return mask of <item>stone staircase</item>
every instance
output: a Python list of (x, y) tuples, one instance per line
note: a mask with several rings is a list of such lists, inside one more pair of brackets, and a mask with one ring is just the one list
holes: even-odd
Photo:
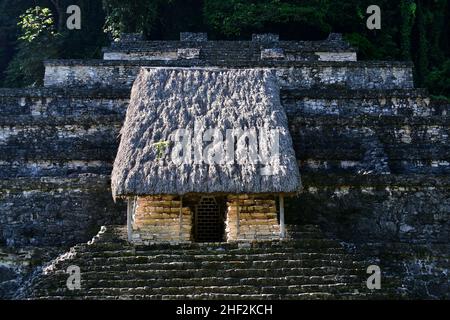
[[(150, 244), (143, 246), (134, 246), (126, 242), (126, 228), (113, 226), (104, 228), (91, 242), (73, 247), (69, 252), (55, 260), (45, 268), (43, 272), (31, 280), (25, 297), (31, 299), (147, 299), (151, 300), (202, 299), (229, 299), (234, 300), (257, 299), (366, 299), (392, 297), (395, 293), (387, 280), (383, 279), (383, 289), (375, 293), (367, 290), (365, 283), (368, 276), (365, 271), (369, 263), (355, 254), (350, 254), (336, 241), (325, 238), (316, 226), (290, 226), (288, 229), (291, 239), (282, 241), (243, 243)], [(67, 290), (66, 282), (69, 276), (66, 269), (73, 264), (81, 268), (81, 290)]]

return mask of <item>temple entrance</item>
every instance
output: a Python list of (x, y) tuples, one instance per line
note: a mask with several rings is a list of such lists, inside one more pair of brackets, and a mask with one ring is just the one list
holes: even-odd
[(220, 242), (224, 241), (224, 233), (225, 229), (224, 218), (224, 202), (217, 198), (212, 196), (203, 196), (195, 207), (194, 226), (194, 236), (196, 242)]

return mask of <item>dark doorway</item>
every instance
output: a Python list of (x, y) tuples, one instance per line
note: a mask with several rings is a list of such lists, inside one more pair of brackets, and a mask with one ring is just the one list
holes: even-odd
[(225, 229), (224, 218), (224, 214), (225, 204), (223, 199), (218, 198), (211, 196), (203, 196), (195, 207), (195, 218), (194, 222), (195, 242), (220, 242), (224, 241), (224, 233)]

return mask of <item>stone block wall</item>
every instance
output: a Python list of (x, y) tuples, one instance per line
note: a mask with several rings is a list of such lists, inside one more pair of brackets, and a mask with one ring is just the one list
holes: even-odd
[(273, 195), (228, 195), (226, 218), (226, 233), (228, 241), (232, 241), (241, 240), (245, 241), (260, 240), (280, 240), (280, 230), (277, 218), (277, 213), (276, 202)]
[[(187, 197), (186, 202), (175, 196), (146, 196), (137, 198), (133, 222), (133, 231), (132, 238), (135, 243), (156, 242), (188, 242), (195, 241), (193, 233), (194, 210), (192, 203), (199, 203), (191, 197)], [(238, 196), (230, 195), (227, 199), (227, 205), (225, 221), (225, 234), (226, 241), (243, 241), (276, 240), (280, 239), (280, 230), (277, 218), (276, 202), (273, 195), (242, 195)]]
[(315, 54), (318, 56), (318, 60), (321, 61), (357, 61), (357, 56), (356, 52), (316, 52)]
[[(448, 143), (449, 125), (440, 119), (431, 124), (421, 119), (412, 120), (405, 124), (404, 119), (393, 117), (382, 119), (375, 117), (357, 117), (350, 119), (323, 117), (319, 119), (314, 117), (303, 117), (291, 120), (291, 131), (300, 164), (301, 172), (318, 172), (368, 174), (445, 174), (450, 172), (450, 164), (449, 160), (450, 150)], [(321, 133), (320, 137), (316, 137), (319, 131)]]
[(303, 173), (304, 191), (298, 197), (286, 200), (286, 219), (288, 224), (299, 224), (316, 223), (320, 225), (323, 230), (343, 240), (354, 243), (385, 242), (401, 242), (411, 244), (446, 243), (450, 236), (450, 179), (445, 176), (415, 175), (363, 175), (320, 173)]
[(178, 54), (176, 50), (171, 50), (169, 51), (154, 51), (149, 53), (145, 52), (144, 53), (140, 52), (126, 53), (128, 52), (105, 52), (103, 56), (104, 60), (126, 60), (130, 61), (149, 60), (149, 61), (154, 60), (161, 61), (174, 60), (178, 60)]
[(199, 42), (208, 41), (208, 38), (207, 33), (203, 33), (201, 32), (197, 33), (189, 32), (181, 32), (180, 35), (180, 41), (197, 41)]
[[(251, 41), (208, 41), (207, 34), (203, 33), (180, 33), (180, 41), (142, 41), (142, 39), (136, 39), (136, 41), (131, 41), (127, 38), (133, 39), (133, 34), (117, 42), (113, 42), (110, 47), (103, 49), (105, 60), (153, 60), (159, 56), (163, 60), (176, 60), (174, 53), (178, 50), (183, 50), (187, 48), (196, 49), (201, 51), (200, 59), (206, 62), (213, 63), (221, 62), (230, 63), (240, 62), (245, 63), (250, 63), (260, 62), (264, 56), (262, 53), (267, 49), (271, 49), (275, 47), (287, 54), (281, 58), (285, 61), (317, 61), (321, 59), (327, 61), (356, 61), (356, 50), (343, 40), (341, 35), (337, 34), (332, 34), (328, 39), (320, 41), (280, 41), (278, 34), (253, 34)], [(280, 57), (275, 56), (276, 60)]]
[(281, 60), (285, 58), (285, 54), (283, 49), (279, 48), (270, 48), (262, 50), (261, 55), (261, 60)]
[(0, 180), (0, 246), (19, 247), (35, 246), (39, 247), (52, 246), (67, 246), (86, 241), (96, 234), (101, 226), (107, 224), (125, 224), (126, 209), (123, 204), (114, 204), (111, 197), (110, 182), (110, 175), (92, 175), (77, 175), (70, 177), (11, 178)]
[(399, 290), (411, 298), (428, 299), (432, 298), (449, 299), (449, 284), (448, 275), (450, 271), (449, 257), (450, 221), (450, 180), (448, 176), (426, 175), (367, 175), (363, 176), (339, 174), (321, 174), (317, 173), (303, 173), (302, 180), (305, 189), (298, 197), (286, 200), (286, 220), (288, 224), (297, 224), (302, 225), (310, 223), (318, 224), (325, 233), (346, 243), (348, 248), (361, 255), (372, 264), (380, 266), (382, 273), (382, 280), (391, 277), (400, 281)]
[(413, 82), (412, 65), (408, 63), (384, 62), (330, 62), (292, 61), (266, 60), (257, 62), (241, 61), (232, 61), (228, 62), (220, 61), (211, 62), (195, 59), (183, 59), (181, 60), (116, 61), (96, 60), (85, 61), (79, 60), (61, 60), (47, 61), (44, 82), (46, 87), (86, 87), (95, 88), (100, 87), (131, 88), (134, 81), (141, 67), (163, 66), (172, 67), (195, 67), (268, 68), (274, 70), (279, 78), (281, 87), (286, 89), (311, 88), (315, 89), (333, 87), (353, 89), (410, 89), (414, 87)]
[(136, 205), (134, 214), (132, 239), (134, 243), (151, 242), (187, 242), (192, 241), (192, 230), (193, 214), (189, 207), (183, 206), (180, 198), (173, 196), (146, 196), (144, 197), (137, 197)]
[(448, 106), (432, 103), (421, 90), (397, 90), (381, 92), (349, 91), (331, 91), (327, 94), (320, 90), (315, 93), (307, 90), (303, 92), (283, 92), (282, 99), (289, 119), (290, 129), (299, 163), (300, 171), (304, 173), (374, 174), (446, 174), (450, 172), (450, 149), (449, 145), (450, 125), (447, 114)]
[[(0, 94), (0, 176), (3, 180), (0, 192), (0, 226), (1, 242), (10, 246), (33, 245), (71, 244), (89, 239), (99, 225), (125, 222), (125, 207), (123, 203), (114, 204), (109, 192), (109, 177), (118, 144), (118, 136), (128, 101), (128, 90), (105, 90), (21, 89), (15, 90), (1, 89)], [(398, 175), (399, 179), (408, 179), (413, 174), (432, 179), (433, 175), (450, 173), (448, 103), (431, 103), (425, 92), (418, 90), (355, 90), (305, 90), (282, 91), (282, 102), (286, 109), (290, 123), (290, 129), (302, 175), (310, 176), (334, 175), (337, 180), (356, 175)], [(300, 216), (306, 207), (300, 206), (286, 215)], [(311, 184), (302, 194), (307, 198), (318, 186)], [(389, 182), (383, 182), (381, 189), (388, 190), (398, 187)], [(439, 193), (444, 200), (449, 189), (443, 188)], [(382, 199), (389, 200), (389, 192), (384, 190)], [(320, 202), (333, 204), (331, 199), (324, 197)], [(378, 184), (386, 179), (379, 179), (372, 183)], [(405, 208), (402, 214), (407, 215), (410, 209)], [(353, 182), (345, 185), (350, 188)]]
[(372, 263), (379, 265), (384, 275), (389, 275), (401, 280), (401, 287), (399, 291), (406, 295), (411, 299), (450, 299), (450, 282), (448, 278), (449, 268), (449, 257), (450, 247), (447, 243), (435, 244), (412, 244), (401, 242), (394, 243), (378, 242), (376, 243), (359, 244), (353, 248), (355, 252), (363, 253), (367, 257), (373, 257)]
[(345, 88), (350, 90), (369, 89), (381, 90), (400, 89), (414, 89), (412, 69), (412, 65), (407, 63), (385, 62), (332, 62), (320, 61), (322, 62), (308, 63), (306, 62), (295, 64), (290, 68), (284, 68), (281, 65), (276, 68), (276, 73), (280, 80), (280, 84), (283, 89), (314, 89)]
[(66, 246), (86, 241), (96, 234), (101, 225), (108, 224), (125, 223), (125, 207), (122, 203), (114, 204), (110, 189), (110, 174), (118, 143), (118, 135), (128, 102), (128, 92), (106, 90), (92, 91), (81, 89), (68, 90), (60, 89), (0, 89), (0, 245), (13, 247), (36, 246)]
[(144, 40), (144, 35), (141, 33), (122, 33), (120, 36), (120, 41), (123, 42), (129, 42), (133, 43)]
[(257, 42), (278, 42), (279, 40), (279, 34), (267, 33), (265, 34), (252, 34), (252, 41)]
[(304, 189), (297, 198), (286, 200), (286, 219), (288, 224), (317, 224), (328, 234), (348, 243), (349, 247), (381, 267), (383, 276), (390, 276), (401, 280), (401, 291), (412, 297), (423, 298), (448, 298), (448, 277), (449, 267), (448, 240), (450, 236), (450, 153), (448, 104), (431, 102), (423, 92), (406, 90), (399, 91), (341, 92), (331, 90), (327, 93), (319, 90), (315, 93), (286, 93), (282, 94), (299, 163)]
[(324, 90), (316, 89), (286, 89), (281, 91), (281, 96), (283, 104), (290, 117), (305, 115), (312, 116), (334, 116), (349, 117), (365, 115), (382, 116), (399, 116), (412, 117), (444, 116), (449, 113), (448, 106), (442, 103), (431, 103), (430, 99), (426, 90), (416, 89), (388, 90), (353, 90), (330, 88)]

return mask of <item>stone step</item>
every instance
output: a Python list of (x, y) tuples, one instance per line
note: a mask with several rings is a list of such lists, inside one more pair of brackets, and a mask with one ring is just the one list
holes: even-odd
[[(154, 269), (175, 270), (188, 268), (223, 269), (229, 268), (270, 267), (272, 268), (293, 266), (312, 267), (328, 265), (330, 266), (351, 267), (365, 268), (371, 264), (357, 255), (301, 253), (279, 254), (239, 255), (209, 255), (187, 256), (163, 254), (152, 256), (135, 256), (131, 255), (117, 256), (97, 257), (94, 255), (84, 255), (76, 259), (76, 264), (82, 269), (100, 269), (108, 267), (114, 268), (115, 265), (120, 266), (121, 270), (142, 269), (149, 270)], [(64, 270), (69, 266), (75, 263), (72, 259), (59, 261), (56, 265), (56, 268)]]
[(329, 253), (323, 253), (305, 252), (299, 253), (293, 252), (289, 253), (281, 252), (250, 254), (230, 254), (226, 253), (218, 254), (206, 254), (202, 253), (189, 255), (181, 254), (176, 254), (170, 253), (153, 255), (152, 252), (146, 252), (130, 250), (119, 251), (107, 251), (87, 253), (83, 254), (83, 260), (87, 261), (88, 259), (101, 258), (134, 258), (138, 259), (145, 258), (152, 262), (178, 262), (183, 261), (187, 262), (202, 261), (230, 261), (281, 260), (295, 260), (320, 259), (324, 260), (328, 259), (333, 260), (359, 260), (363, 257), (353, 254)]
[[(206, 286), (219, 285), (272, 285), (325, 284), (330, 284), (339, 282), (350, 284), (365, 284), (367, 276), (362, 270), (353, 270), (355, 274), (342, 272), (337, 274), (336, 273), (312, 275), (307, 273), (303, 275), (297, 275), (294, 273), (290, 275), (280, 275), (276, 276), (268, 274), (258, 277), (253, 277), (253, 273), (246, 276), (234, 277), (232, 275), (227, 277), (210, 275), (204, 278), (200, 274), (189, 277), (183, 277), (183, 273), (177, 278), (176, 276), (171, 278), (160, 277), (150, 272), (143, 272), (133, 271), (113, 273), (107, 272), (90, 272), (82, 274), (81, 282), (82, 288), (107, 287), (123, 287), (146, 286), (156, 287), (163, 286), (202, 285)], [(44, 279), (40, 282), (39, 289), (52, 289), (65, 288), (68, 274), (59, 274), (58, 276), (53, 275), (50, 282)], [(395, 284), (396, 286), (400, 284), (398, 279), (386, 276), (383, 276), (383, 286), (389, 287)]]
[(124, 288), (141, 287), (145, 286), (154, 287), (198, 286), (200, 284), (203, 286), (229, 286), (242, 285), (265, 286), (281, 286), (305, 284), (330, 284), (337, 283), (358, 284), (362, 283), (361, 278), (355, 275), (340, 276), (332, 275), (326, 276), (299, 276), (277, 277), (245, 278), (230, 278), (216, 277), (194, 278), (185, 279), (181, 278), (163, 279), (139, 279), (131, 278), (127, 280), (123, 279), (106, 280), (102, 279), (94, 280), (82, 280), (88, 278), (84, 277), (81, 281), (81, 288), (105, 287), (112, 288), (119, 287)]
[(144, 286), (134, 287), (98, 287), (80, 291), (70, 291), (66, 288), (58, 289), (54, 291), (47, 291), (48, 295), (54, 294), (59, 295), (64, 292), (68, 295), (76, 295), (81, 294), (85, 296), (94, 295), (143, 295), (147, 294), (174, 295), (184, 295), (200, 293), (205, 294), (215, 294), (219, 293), (226, 294), (294, 294), (316, 292), (336, 293), (343, 292), (349, 293), (362, 288), (361, 284), (334, 283), (332, 284), (308, 284), (276, 286), (265, 286), (243, 285), (229, 286), (231, 285), (221, 286), (217, 285), (211, 286), (180, 286), (172, 287), (168, 286), (160, 287)]
[[(132, 251), (136, 255), (147, 256), (169, 255), (180, 256), (182, 255), (189, 256), (203, 255), (212, 257), (226, 254), (230, 256), (239, 255), (277, 254), (281, 252), (286, 254), (297, 253), (310, 254), (319, 252), (323, 254), (346, 254), (347, 252), (340, 246), (325, 246), (320, 248), (316, 247), (299, 247), (295, 248), (286, 247), (282, 249), (278, 248), (268, 249), (260, 248), (250, 248), (232, 249), (190, 250), (189, 249), (183, 250), (174, 249), (172, 250), (168, 249), (156, 250), (145, 250), (140, 248), (134, 249), (130, 247), (126, 247), (122, 250), (125, 251), (125, 255), (130, 255)], [(103, 252), (123, 251), (117, 247), (113, 250), (97, 250), (97, 248), (87, 249), (83, 248), (76, 251), (80, 254), (90, 254), (93, 256), (101, 256)]]
[[(362, 283), (362, 278), (356, 275), (337, 275), (331, 274), (323, 276), (291, 276), (279, 277), (241, 278), (225, 277), (181, 278), (173, 278), (169, 279), (161, 278), (151, 278), (151, 275), (145, 275), (149, 277), (136, 277), (131, 275), (98, 278), (97, 276), (83, 276), (81, 280), (81, 287), (86, 289), (98, 287), (109, 287), (113, 288), (118, 287), (127, 288), (148, 286), (152, 287), (177, 286), (198, 286), (200, 283), (202, 286), (233, 285), (280, 286), (306, 284), (330, 284), (337, 283), (358, 284)], [(64, 281), (59, 281), (49, 285), (44, 284), (39, 288), (44, 290), (51, 289), (63, 289), (66, 285)]]
[[(202, 294), (176, 295), (122, 295), (118, 296), (114, 295), (104, 295), (76, 296), (70, 297), (70, 299), (89, 300), (317, 300), (336, 299), (335, 295), (329, 293), (319, 292), (310, 292), (312, 293), (279, 295), (280, 294), (259, 294), (255, 295), (243, 294), (214, 294), (216, 293)], [(343, 299), (363, 299), (371, 296), (366, 294), (343, 293), (339, 295)], [(35, 299), (39, 300), (64, 300), (69, 298), (64, 295), (56, 295), (54, 296), (42, 296)]]
[[(334, 299), (347, 300), (384, 299), (387, 297), (399, 297), (391, 290), (375, 291), (363, 291), (359, 288), (354, 286), (347, 286), (340, 284), (332, 286), (299, 286), (277, 287), (254, 287), (257, 292), (251, 292), (251, 285), (245, 290), (240, 290), (241, 287), (232, 288), (228, 287), (209, 287), (208, 292), (195, 292), (195, 287), (184, 287), (181, 293), (174, 288), (168, 289), (173, 293), (168, 293), (161, 288), (161, 290), (148, 290), (144, 287), (140, 288), (118, 288), (114, 289), (104, 288), (99, 288), (88, 292), (78, 291), (69, 292), (66, 290), (61, 290), (56, 293), (43, 294), (36, 299), (53, 300), (76, 299), (91, 300), (195, 300), (295, 300)], [(234, 293), (233, 290), (238, 290), (240, 293)], [(317, 288), (320, 291), (312, 291)]]
[(312, 232), (294, 231), (287, 231), (287, 235), (288, 239), (300, 239), (298, 240), (307, 239), (318, 239), (323, 238), (323, 235), (319, 233)]
[(361, 292), (360, 290), (349, 288), (348, 292), (340, 292), (338, 298), (335, 293), (323, 292), (316, 292), (281, 294), (235, 294), (213, 293), (208, 293), (172, 294), (129, 294), (111, 295), (101, 294), (103, 295), (84, 294), (80, 291), (78, 295), (61, 291), (59, 295), (43, 295), (35, 298), (38, 300), (63, 300), (67, 299), (82, 300), (323, 300), (332, 299), (349, 300), (384, 299), (388, 296), (397, 297), (390, 291), (383, 290), (382, 292), (374, 291), (369, 291)]
[[(241, 244), (239, 243), (208, 243), (170, 244), (155, 244), (145, 246), (135, 246), (138, 248), (142, 248), (146, 250), (166, 248), (172, 248), (176, 247), (184, 249), (193, 249), (206, 248), (210, 249), (219, 248), (224, 248), (228, 249), (233, 248), (239, 248)], [(304, 240), (325, 240), (319, 226), (315, 225), (287, 225), (286, 228), (288, 232), (294, 233), (299, 236)], [(125, 226), (108, 226), (105, 231), (96, 241), (96, 245), (104, 245), (108, 246), (112, 241), (115, 242), (121, 238), (126, 246), (127, 232)], [(281, 244), (288, 247), (295, 243), (295, 241), (279, 241), (256, 243), (251, 244), (252, 248), (259, 247), (276, 246)], [(335, 241), (330, 239), (325, 239), (328, 240)]]
[(103, 268), (104, 266), (112, 264), (123, 265), (130, 269), (161, 270), (177, 270), (194, 269), (198, 268), (205, 269), (221, 270), (230, 268), (239, 269), (255, 268), (256, 269), (274, 268), (305, 267), (310, 268), (324, 266), (351, 267), (362, 268), (371, 265), (364, 262), (344, 260), (328, 260), (316, 259), (294, 260), (277, 260), (243, 261), (204, 261), (188, 262), (184, 261), (174, 262), (151, 262), (151, 258), (145, 257), (121, 257), (117, 258), (113, 257), (111, 258), (95, 258), (84, 260), (78, 260), (78, 265), (81, 269), (88, 268), (91, 270), (94, 268)]
[[(116, 280), (157, 279), (162, 280), (174, 278), (179, 279), (190, 279), (216, 277), (217, 278), (235, 278), (239, 279), (252, 278), (274, 278), (298, 276), (315, 277), (327, 277), (331, 278), (332, 276), (341, 277), (348, 276), (352, 278), (364, 274), (365, 270), (360, 270), (353, 268), (323, 267), (309, 268), (290, 268), (268, 269), (230, 269), (217, 271), (217, 270), (194, 269), (178, 270), (142, 270), (134, 269), (130, 270), (118, 265), (113, 268), (107, 267), (97, 270), (93, 268), (86, 272), (82, 272), (81, 277), (84, 280)], [(44, 275), (36, 282), (37, 288), (42, 287), (54, 287), (58, 288), (65, 287), (69, 275), (61, 271), (61, 272)], [(124, 270), (120, 271), (121, 267)]]
[(144, 252), (147, 254), (163, 254), (168, 252), (169, 249), (171, 254), (185, 254), (189, 255), (196, 254), (218, 254), (223, 253), (234, 254), (238, 254), (284, 252), (318, 252), (311, 249), (320, 249), (321, 253), (323, 249), (330, 253), (334, 250), (337, 252), (345, 252), (341, 246), (337, 241), (325, 239), (300, 239), (302, 240), (284, 241), (278, 241), (266, 243), (241, 244), (225, 243), (211, 243), (209, 247), (208, 244), (157, 244), (146, 246), (129, 246), (118, 243), (111, 243), (105, 244), (101, 243), (97, 243), (91, 246), (82, 246), (75, 248), (78, 253), (91, 252), (112, 251), (117, 250), (134, 250), (137, 252)]
[[(354, 286), (357, 290), (362, 291), (366, 290), (366, 277), (352, 274), (346, 275), (338, 275), (332, 274), (320, 276), (312, 276), (308, 275), (300, 276), (288, 276), (270, 277), (270, 276), (255, 278), (250, 277), (244, 278), (222, 277), (216, 277), (168, 278), (152, 278), (149, 274), (140, 277), (128, 276), (122, 277), (119, 275), (99, 278), (95, 276), (83, 276), (81, 280), (81, 285), (82, 291), (86, 291), (96, 288), (125, 288), (148, 287), (155, 288), (164, 287), (201, 286), (207, 287), (214, 286), (238, 286), (242, 285), (262, 287), (306, 285), (331, 285), (337, 283), (344, 283), (350, 286)], [(41, 281), (36, 292), (48, 294), (50, 291), (56, 293), (66, 288), (66, 277), (52, 278), (50, 282)], [(398, 279), (385, 277), (383, 279), (383, 292), (385, 292), (400, 285)]]
[(317, 233), (322, 234), (322, 232), (319, 225), (312, 225), (311, 224), (307, 225), (300, 225), (286, 224), (286, 231), (304, 232)]

